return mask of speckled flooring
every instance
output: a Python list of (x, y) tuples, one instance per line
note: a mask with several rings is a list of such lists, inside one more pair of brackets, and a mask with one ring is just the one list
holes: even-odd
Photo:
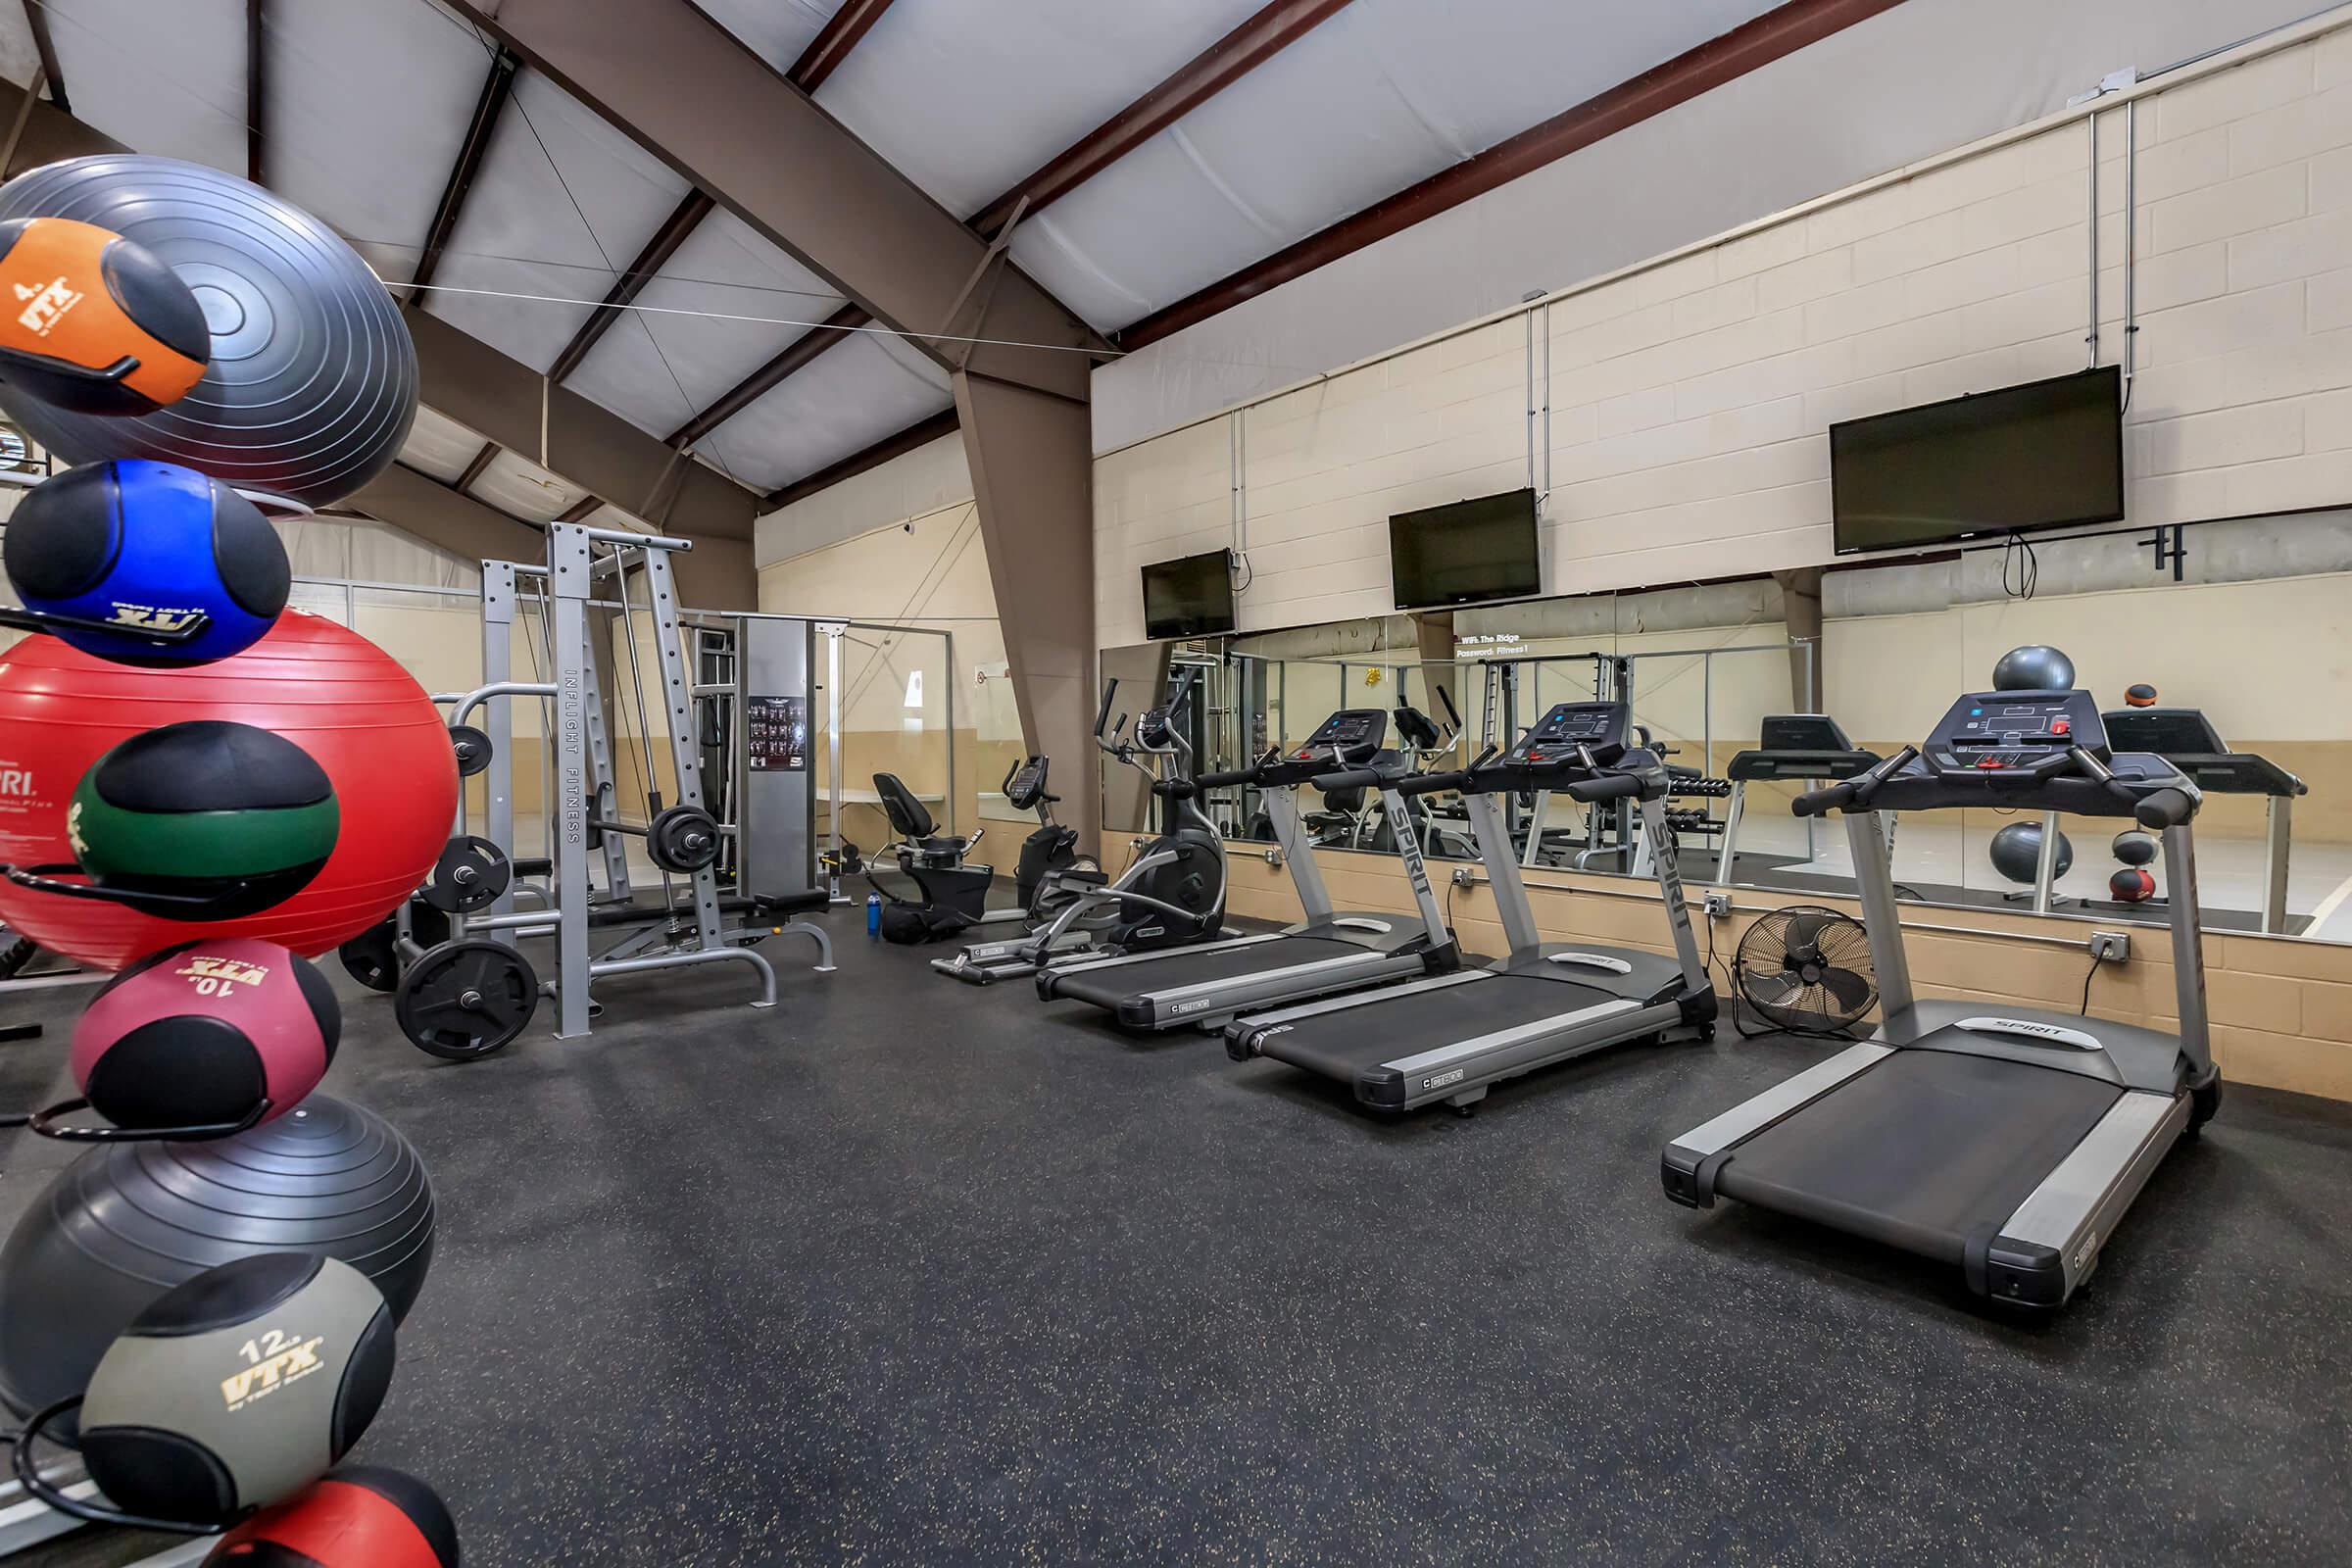
[[(870, 947), (845, 910), (837, 975), (786, 969), (777, 1011), (730, 1007), (741, 981), (711, 973), (613, 984), (595, 1038), (558, 1045), (541, 1024), (501, 1058), (443, 1066), (400, 1042), (382, 999), (358, 1000), (330, 1088), (385, 1113), (422, 1149), (441, 1196), (441, 1247), (387, 1405), (359, 1456), (415, 1469), (450, 1496), (471, 1564), (1412, 1563), (2344, 1562), (2352, 1536), (2352, 1107), (2239, 1091), (2206, 1138), (2162, 1168), (2084, 1297), (2042, 1329), (1982, 1315), (1911, 1261), (1750, 1211), (1686, 1212), (1661, 1197), (1659, 1142), (1826, 1053), (1819, 1044), (1737, 1041), (1604, 1056), (1497, 1089), (1477, 1117), (1376, 1122), (1277, 1063), (1233, 1064), (1204, 1037), (1135, 1044), (1015, 986), (974, 991), (928, 972), (925, 952)], [(66, 1150), (28, 1140), (1, 1145), (0, 1220), (11, 1222)], [(49, 1089), (63, 1041), (0, 1047), (0, 1087), (12, 1103)], [(51, 1565), (128, 1562), (135, 1544), (95, 1534), (25, 1560)], [(71, 991), (9, 1011), (65, 1017)]]

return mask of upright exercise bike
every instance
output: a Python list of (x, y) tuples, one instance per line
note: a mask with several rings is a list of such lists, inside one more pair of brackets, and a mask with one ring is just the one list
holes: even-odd
[(1160, 828), (1114, 882), (1064, 869), (1040, 885), (1037, 927), (1019, 938), (971, 944), (954, 957), (933, 960), (934, 969), (976, 985), (1028, 974), (1061, 960), (1116, 954), (1146, 953), (1222, 936), (1227, 880), (1223, 839), (1201, 809), (1194, 756), (1180, 717), (1199, 680), (1198, 669), (1187, 667), (1166, 703), (1140, 715), (1129, 730), (1125, 713), (1111, 721), (1118, 681), (1106, 684), (1093, 735), (1103, 755), (1144, 774), (1157, 806)]

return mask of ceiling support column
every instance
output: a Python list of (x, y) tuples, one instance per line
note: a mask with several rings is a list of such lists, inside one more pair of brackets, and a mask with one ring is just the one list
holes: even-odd
[(1773, 572), (1773, 576), (1783, 592), (1785, 629), (1789, 639), (1811, 643), (1810, 660), (1803, 649), (1790, 649), (1790, 697), (1798, 712), (1826, 712), (1824, 694), (1826, 647), (1823, 622), (1823, 568), (1815, 566)]
[[(1091, 425), (1086, 403), (958, 369), (952, 378), (1010, 678), (1027, 751), (1050, 756), (1069, 779), (1094, 777), (1093, 721), (1097, 706)], [(1077, 831), (1083, 851), (1099, 854), (1100, 802), (1092, 790), (1071, 789), (1062, 804), (1061, 821)]]

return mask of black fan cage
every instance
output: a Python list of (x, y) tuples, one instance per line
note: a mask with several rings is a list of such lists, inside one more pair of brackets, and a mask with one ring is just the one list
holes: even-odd
[(1847, 1030), (1862, 1020), (1877, 1003), (1878, 991), (1867, 937), (1863, 924), (1842, 912), (1823, 906), (1793, 906), (1771, 911), (1756, 921), (1742, 938), (1734, 961), (1739, 1000), (1759, 1017), (1782, 1029), (1806, 1033), (1830, 1033)]

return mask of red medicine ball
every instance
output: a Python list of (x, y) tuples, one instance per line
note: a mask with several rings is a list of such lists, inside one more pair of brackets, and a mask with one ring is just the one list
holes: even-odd
[(74, 1027), (71, 1069), (93, 1110), (120, 1127), (144, 1129), (232, 1124), (243, 1120), (264, 1098), (271, 1103), (267, 1120), (285, 1113), (312, 1092), (331, 1063), (339, 1038), (340, 1011), (327, 981), (314, 966), (277, 944), (247, 938), (213, 938), (184, 943), (153, 955), (120, 973), (99, 992)]
[(2114, 872), (2110, 879), (2110, 894), (2116, 901), (2128, 903), (2144, 902), (2156, 893), (2156, 882), (2151, 873), (2142, 866), (2128, 866)]
[(383, 1467), (353, 1465), (336, 1469), (292, 1501), (266, 1510), (230, 1532), (205, 1558), (206, 1564), (240, 1564), (247, 1568), (461, 1568), (460, 1547), (454, 1524), (442, 1500), (424, 1484), (401, 1472)]

